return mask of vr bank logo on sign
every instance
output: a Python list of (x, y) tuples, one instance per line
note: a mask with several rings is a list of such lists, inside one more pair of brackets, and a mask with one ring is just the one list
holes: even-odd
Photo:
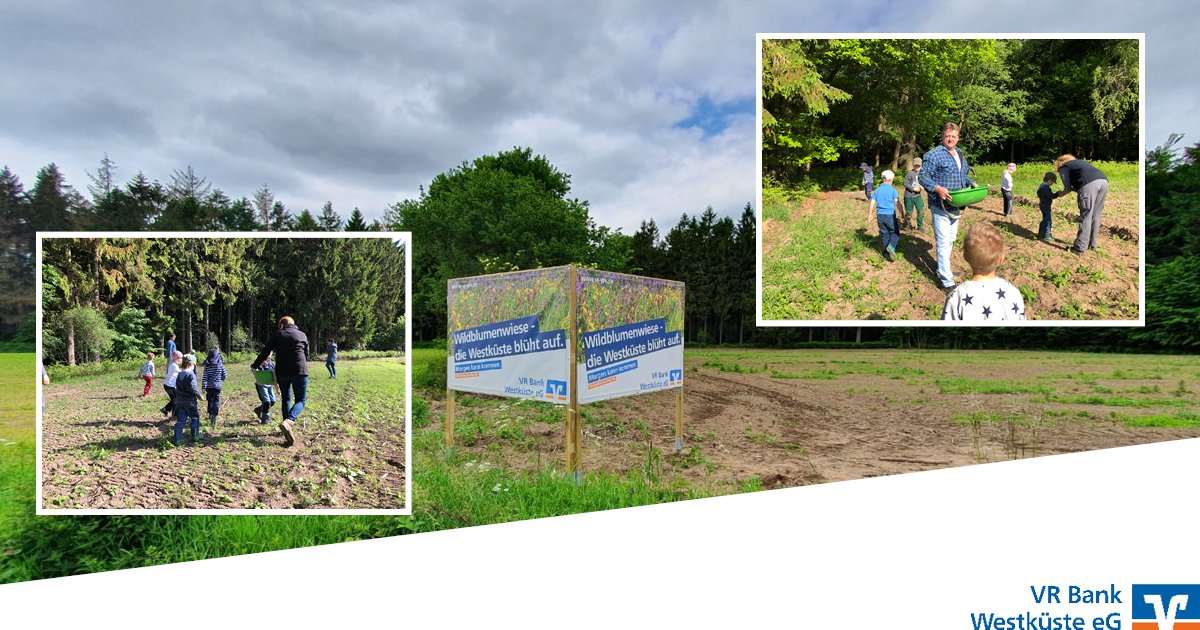
[(562, 380), (546, 379), (545, 398), (552, 400), (567, 400), (567, 382)]
[(1132, 630), (1200, 630), (1200, 584), (1164, 584), (1156, 585), (1134, 584), (1132, 588)]

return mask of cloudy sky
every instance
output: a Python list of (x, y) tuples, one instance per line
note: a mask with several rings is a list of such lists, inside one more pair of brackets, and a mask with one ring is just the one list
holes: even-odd
[(1188, 145), (1200, 142), (1195, 102), (1200, 52), (1188, 3), (1095, 2), (1075, 13), (1040, 1), (903, 3), (848, 0), (813, 2), (437, 2), (174, 2), (0, 1), (0, 41), (6, 54), (4, 88), (0, 93), (0, 164), (7, 164), (29, 188), (41, 166), (55, 161), (81, 193), (105, 152), (116, 163), (121, 183), (140, 171), (162, 182), (187, 165), (233, 197), (249, 196), (265, 182), (293, 212), (331, 202), (344, 217), (356, 205), (371, 219), (391, 203), (415, 196), (434, 176), (478, 156), (528, 146), (572, 177), (573, 195), (588, 201), (597, 222), (631, 233), (645, 217), (667, 226), (710, 205), (723, 215), (735, 215), (755, 196), (755, 32), (1145, 32), (1147, 36), (1146, 144), (1155, 147), (1173, 131), (1185, 132)]

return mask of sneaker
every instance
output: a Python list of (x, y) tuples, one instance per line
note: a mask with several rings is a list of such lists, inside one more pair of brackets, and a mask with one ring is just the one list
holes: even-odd
[(285, 446), (292, 446), (295, 442), (295, 438), (293, 430), (293, 422), (290, 418), (282, 422), (280, 426), (285, 439)]
[(1086, 252), (1084, 251), (1079, 251), (1072, 247), (1067, 250), (1071, 253), (1079, 257), (1080, 257), (1084, 256)]
[(262, 403), (253, 409), (252, 412), (256, 418), (258, 418), (261, 422), (262, 418)]
[(887, 249), (888, 259), (893, 260), (896, 256), (897, 252), (893, 245), (888, 245)]

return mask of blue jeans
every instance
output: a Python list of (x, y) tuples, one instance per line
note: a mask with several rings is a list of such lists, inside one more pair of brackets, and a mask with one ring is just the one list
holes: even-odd
[[(285, 420), (296, 420), (305, 406), (308, 375), (276, 375), (282, 396), (282, 406), (281, 410)], [(291, 403), (293, 393), (295, 397), (295, 404)]]
[(1042, 218), (1038, 228), (1038, 237), (1044, 239), (1051, 238), (1052, 219), (1051, 218), (1051, 208), (1047, 207), (1043, 207), (1041, 210)]
[(263, 422), (269, 421), (269, 410), (271, 405), (276, 402), (274, 394), (274, 388), (270, 385), (256, 385), (256, 389), (261, 405)]
[(331, 378), (336, 378), (336, 361), (327, 361), (326, 366)]
[(198, 440), (200, 433), (200, 417), (198, 407), (194, 401), (190, 403), (183, 403), (176, 405), (174, 410), (176, 419), (174, 430), (174, 436), (176, 445), (183, 443), (183, 429), (190, 419), (191, 429), (193, 440)]
[(930, 208), (932, 216), (936, 246), (937, 268), (938, 277), (943, 287), (955, 287), (950, 261), (953, 245), (957, 236), (958, 226), (958, 217), (948, 215), (941, 206), (931, 203)]
[(898, 247), (900, 238), (900, 231), (898, 217), (894, 214), (877, 214), (877, 223), (880, 231), (881, 239), (881, 247), (885, 254), (890, 246), (893, 251)]
[(213, 388), (206, 388), (205, 390), (207, 402), (207, 412), (210, 417), (216, 417), (218, 414), (221, 406), (221, 402), (220, 398), (221, 394), (221, 389)]

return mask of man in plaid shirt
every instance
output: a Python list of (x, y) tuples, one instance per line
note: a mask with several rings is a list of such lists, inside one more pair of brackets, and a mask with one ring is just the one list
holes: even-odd
[(968, 176), (969, 166), (962, 150), (957, 148), (959, 129), (956, 123), (946, 123), (943, 128), (943, 142), (924, 155), (922, 168), (919, 174), (919, 183), (927, 192), (932, 217), (936, 245), (938, 276), (943, 288), (948, 291), (953, 289), (955, 284), (950, 264), (952, 247), (957, 235), (960, 210), (949, 204), (949, 191), (975, 186), (975, 182)]

